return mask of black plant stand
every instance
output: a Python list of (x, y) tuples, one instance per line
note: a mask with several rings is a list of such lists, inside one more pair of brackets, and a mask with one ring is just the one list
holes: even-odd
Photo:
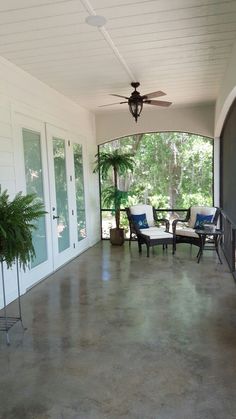
[(2, 282), (3, 298), (3, 302), (4, 306), (3, 309), (4, 315), (0, 317), (0, 331), (5, 331), (6, 333), (6, 341), (7, 345), (10, 345), (10, 340), (8, 331), (20, 320), (23, 330), (27, 330), (24, 327), (22, 319), (21, 303), (20, 292), (19, 271), (19, 265), (17, 260), (16, 263), (17, 277), (18, 299), (18, 315), (14, 316), (8, 316), (7, 313), (6, 299), (5, 286), (4, 270), (3, 265), (3, 261), (1, 261), (1, 270)]

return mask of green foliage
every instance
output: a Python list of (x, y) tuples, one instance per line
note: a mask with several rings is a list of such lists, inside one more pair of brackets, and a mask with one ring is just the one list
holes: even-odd
[[(121, 177), (125, 175), (129, 172), (132, 172), (134, 165), (133, 155), (130, 153), (122, 153), (117, 149), (109, 151), (109, 150), (95, 155), (96, 158), (94, 172), (100, 172), (101, 180), (105, 181), (109, 179), (109, 184), (104, 188), (102, 188), (102, 204), (110, 207), (114, 208), (115, 214), (116, 224), (116, 228), (120, 228), (120, 209), (121, 205), (127, 203), (128, 193), (129, 192), (121, 190), (118, 186)], [(112, 174), (112, 178), (109, 178), (109, 174)]]
[(0, 261), (5, 261), (8, 268), (12, 266), (17, 258), (20, 265), (25, 269), (30, 261), (35, 255), (34, 248), (32, 242), (32, 232), (36, 227), (35, 222), (37, 219), (45, 214), (44, 208), (42, 203), (37, 201), (35, 194), (30, 194), (23, 196), (21, 192), (16, 195), (14, 199), (10, 201), (7, 191), (0, 192)]
[[(125, 181), (129, 191), (129, 205), (146, 201), (158, 208), (186, 208), (192, 205), (212, 205), (213, 159), (213, 141), (208, 138), (192, 134), (177, 132), (141, 134), (122, 138), (100, 146), (101, 154), (114, 152), (133, 153), (135, 162), (132, 173), (126, 174)], [(111, 185), (112, 180), (109, 176), (101, 180), (102, 194), (107, 187)], [(102, 197), (102, 207), (104, 207), (104, 201)]]
[(117, 175), (124, 175), (128, 170), (132, 171), (134, 166), (133, 155), (128, 153), (120, 153), (119, 150), (114, 150), (110, 152), (103, 152), (99, 154), (96, 154), (97, 160), (96, 158), (94, 172), (100, 172), (102, 179), (107, 179), (109, 171), (112, 169)]
[(120, 209), (120, 208), (123, 203), (124, 206), (127, 202), (128, 196), (128, 192), (126, 191), (120, 191), (119, 189), (115, 190), (113, 186), (109, 187), (107, 187), (107, 188), (103, 190), (103, 201), (105, 205), (108, 208), (112, 208), (114, 205), (114, 210)]
[(183, 207), (184, 208), (189, 208), (189, 207), (194, 205), (211, 206), (212, 204), (212, 196), (207, 196), (205, 195), (201, 192), (198, 192), (194, 193), (188, 193), (190, 194), (183, 193), (182, 197)]

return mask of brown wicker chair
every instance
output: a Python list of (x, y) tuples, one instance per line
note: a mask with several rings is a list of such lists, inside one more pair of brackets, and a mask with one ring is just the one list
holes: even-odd
[[(139, 252), (141, 253), (142, 249), (142, 244), (145, 244), (147, 248), (147, 257), (149, 257), (149, 251), (150, 247), (161, 244), (165, 247), (169, 244), (173, 244), (173, 237), (171, 233), (169, 233), (169, 221), (165, 219), (157, 219), (155, 208), (150, 205), (140, 204), (126, 208), (127, 215), (129, 222), (130, 229), (130, 233), (129, 246), (132, 240), (137, 239), (138, 243)], [(146, 214), (146, 217), (149, 227), (144, 229), (140, 229), (134, 222), (131, 215), (139, 215), (141, 214)], [(158, 227), (159, 223), (164, 223), (165, 227)]]
[(193, 206), (189, 208), (185, 219), (178, 219), (174, 220), (172, 224), (173, 240), (173, 252), (177, 251), (176, 250), (176, 245), (179, 243), (188, 243), (200, 247), (200, 239), (194, 228), (195, 223), (197, 214), (206, 215), (212, 215), (212, 219), (211, 223), (216, 226), (220, 213), (220, 209), (216, 207)]

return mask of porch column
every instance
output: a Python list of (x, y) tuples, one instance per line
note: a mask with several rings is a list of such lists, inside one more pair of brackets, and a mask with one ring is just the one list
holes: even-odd
[(220, 207), (220, 139), (219, 137), (215, 137), (214, 140), (214, 152), (213, 167), (214, 183), (213, 187), (214, 195), (214, 206)]

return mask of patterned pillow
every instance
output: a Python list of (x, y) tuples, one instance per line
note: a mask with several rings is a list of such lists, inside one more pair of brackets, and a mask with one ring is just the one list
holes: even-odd
[(140, 229), (144, 229), (149, 228), (149, 226), (146, 218), (146, 214), (136, 214), (138, 215), (132, 214), (134, 215), (131, 215), (132, 220), (136, 226)]
[(211, 223), (213, 218), (213, 215), (207, 215), (201, 214), (197, 214), (196, 217), (196, 219), (194, 227), (196, 229), (200, 229), (204, 228), (204, 223)]

